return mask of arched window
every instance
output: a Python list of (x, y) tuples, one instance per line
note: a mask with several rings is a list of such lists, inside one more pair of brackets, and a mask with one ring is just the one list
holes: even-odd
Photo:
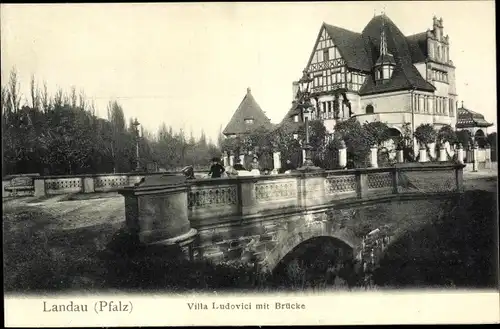
[(373, 114), (374, 112), (374, 107), (370, 104), (371, 105), (367, 105), (365, 109), (366, 114)]

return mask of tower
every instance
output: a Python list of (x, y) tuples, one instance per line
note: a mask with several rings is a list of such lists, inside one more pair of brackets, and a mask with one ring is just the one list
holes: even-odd
[(392, 54), (388, 51), (386, 34), (385, 29), (385, 15), (382, 15), (382, 23), (380, 43), (380, 47), (379, 51), (380, 53), (379, 57), (374, 65), (375, 79), (378, 83), (382, 83), (389, 80), (392, 76), (396, 63)]

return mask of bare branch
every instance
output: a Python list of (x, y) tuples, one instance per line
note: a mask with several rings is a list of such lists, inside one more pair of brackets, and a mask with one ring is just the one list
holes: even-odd
[(39, 91), (38, 88), (37, 83), (36, 85), (34, 74), (32, 74), (30, 84), (31, 103), (31, 107), (34, 109), (38, 110), (40, 105)]
[(17, 112), (20, 108), (21, 95), (20, 94), (20, 84), (18, 81), (17, 71), (16, 68), (13, 68), (10, 74), (9, 85), (9, 92), (10, 96), (11, 106), (13, 112)]
[(71, 88), (70, 95), (70, 99), (71, 103), (70, 104), (72, 108), (76, 108), (77, 104), (77, 98), (76, 89), (73, 85)]
[(45, 82), (44, 81), (43, 88), (43, 89), (41, 93), (41, 102), (43, 109), (44, 112), (47, 113), (50, 107), (50, 103), (51, 101), (49, 96), (48, 93), (47, 83)]
[(87, 102), (85, 93), (82, 89), (79, 94), (79, 106), (82, 110), (86, 110), (87, 106)]

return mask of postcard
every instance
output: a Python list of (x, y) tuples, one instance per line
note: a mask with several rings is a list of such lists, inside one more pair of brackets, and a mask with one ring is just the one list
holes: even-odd
[(500, 319), (498, 258), (496, 60), (494, 1), (327, 2), (233, 2), (66, 4), (1, 4), (2, 191), (5, 327), (71, 327), (269, 325), (444, 324), (498, 323)]

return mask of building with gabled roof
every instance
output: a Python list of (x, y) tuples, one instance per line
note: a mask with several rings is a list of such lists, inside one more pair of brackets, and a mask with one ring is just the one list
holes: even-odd
[(256, 101), (251, 92), (251, 88), (247, 88), (247, 92), (240, 104), (227, 125), (223, 131), (223, 134), (227, 137), (234, 137), (240, 135), (247, 134), (258, 129), (272, 130), (274, 126)]
[[(449, 56), (449, 37), (444, 35), (442, 19), (433, 18), (433, 27), (427, 31), (407, 36), (403, 34), (390, 18), (383, 14), (373, 17), (360, 33), (323, 23), (320, 29), (306, 67), (306, 71), (313, 80), (312, 85), (313, 103), (316, 109), (312, 117), (322, 119), (328, 131), (332, 133), (336, 122), (353, 116), (362, 122), (382, 121), (393, 128), (395, 134), (400, 134), (402, 126), (407, 123), (415, 128), (422, 124), (429, 123), (438, 128), (443, 125), (456, 126), (456, 104), (455, 67)], [(299, 112), (295, 114), (292, 108), (283, 120), (291, 122), (304, 121)], [(293, 100), (297, 98), (297, 82), (293, 82)]]

